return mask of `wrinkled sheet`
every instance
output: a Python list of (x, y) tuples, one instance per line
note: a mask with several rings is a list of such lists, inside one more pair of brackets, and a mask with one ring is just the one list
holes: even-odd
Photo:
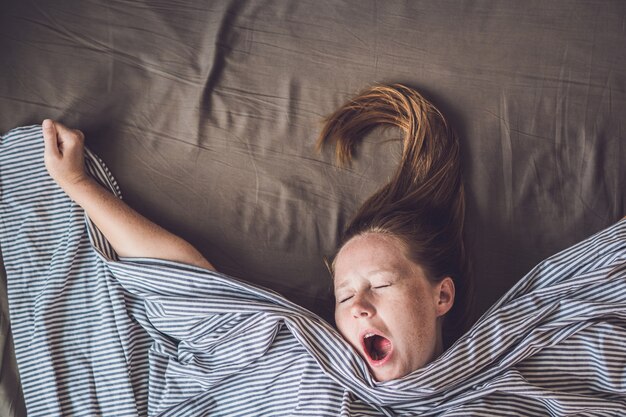
[[(347, 169), (333, 167), (330, 153), (314, 154), (313, 147), (322, 117), (367, 85), (377, 82), (403, 82), (417, 88), (438, 105), (459, 133), (467, 188), (467, 241), (476, 276), (476, 318), (542, 259), (610, 225), (626, 214), (623, 122), (626, 118), (626, 4), (621, 1), (434, 2), (360, 1), (323, 2), (315, 1), (77, 1), (0, 1), (0, 132), (53, 117), (86, 132), (88, 146), (104, 159), (115, 174), (131, 205), (153, 220), (190, 241), (221, 271), (273, 289), (332, 321), (331, 285), (321, 257), (333, 253), (339, 233), (360, 202), (385, 181), (400, 155), (395, 131), (373, 132), (359, 150), (357, 161)], [(1, 296), (0, 337), (0, 416), (24, 415), (10, 338), (7, 299)]]
[[(27, 410), (30, 416), (69, 415), (251, 416), (256, 415), (358, 416), (425, 415), (456, 416), (481, 415), (616, 415), (626, 413), (626, 349), (622, 346), (626, 335), (626, 219), (539, 264), (485, 314), (463, 337), (433, 363), (399, 380), (375, 383), (364, 362), (326, 321), (277, 294), (213, 271), (158, 259), (119, 258), (99, 230), (48, 176), (43, 161), (43, 138), (40, 125), (15, 129), (0, 138), (0, 243), (4, 249), (10, 309)], [(117, 183), (100, 159), (87, 150), (87, 170), (112, 192), (120, 195)]]

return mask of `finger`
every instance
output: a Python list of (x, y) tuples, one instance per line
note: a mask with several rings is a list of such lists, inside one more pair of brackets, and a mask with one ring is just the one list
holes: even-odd
[(44, 138), (44, 142), (45, 152), (53, 155), (58, 157), (61, 155), (58, 146), (57, 137), (57, 133), (54, 122), (50, 119), (45, 119), (42, 124), (42, 129)]
[(84, 138), (84, 134), (79, 130), (71, 129), (59, 122), (55, 122), (55, 124), (61, 140), (72, 140), (76, 139), (81, 142)]

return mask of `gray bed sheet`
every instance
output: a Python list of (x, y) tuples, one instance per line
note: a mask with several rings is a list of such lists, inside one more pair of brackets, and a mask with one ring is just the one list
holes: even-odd
[[(402, 82), (419, 89), (444, 111), (461, 138), (467, 194), (467, 241), (473, 260), (476, 283), (475, 312), (476, 318), (537, 262), (616, 221), (625, 214), (626, 31), (626, 3), (619, 1), (428, 1), (82, 1), (4, 0), (0, 5), (0, 131), (53, 118), (85, 131), (87, 146), (100, 155), (117, 178), (126, 202), (149, 218), (190, 241), (222, 271), (274, 289), (332, 321), (331, 283), (321, 257), (333, 254), (341, 230), (360, 203), (389, 178), (401, 151), (394, 130), (377, 130), (368, 135), (352, 167), (337, 168), (330, 153), (315, 154), (314, 145), (323, 117), (360, 90), (374, 83)], [(10, 337), (5, 282), (1, 294), (1, 334), (0, 416), (25, 415)]]

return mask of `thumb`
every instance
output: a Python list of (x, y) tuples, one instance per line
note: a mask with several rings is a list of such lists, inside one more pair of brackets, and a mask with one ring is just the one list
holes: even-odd
[(57, 133), (54, 122), (50, 119), (45, 119), (42, 124), (42, 128), (44, 139), (45, 152), (58, 157), (61, 156), (58, 146), (57, 139)]

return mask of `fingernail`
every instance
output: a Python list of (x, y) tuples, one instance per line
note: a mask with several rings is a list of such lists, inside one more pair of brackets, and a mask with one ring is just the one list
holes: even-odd
[(44, 129), (48, 129), (52, 128), (53, 124), (51, 120), (49, 119), (45, 119), (42, 124), (42, 126)]

